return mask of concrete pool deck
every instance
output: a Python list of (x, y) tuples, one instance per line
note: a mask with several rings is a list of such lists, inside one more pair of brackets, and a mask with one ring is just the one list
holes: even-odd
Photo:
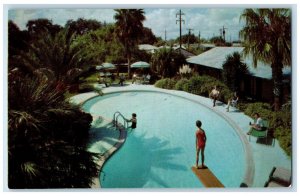
[[(220, 115), (226, 120), (234, 127), (236, 131), (243, 143), (246, 156), (246, 168), (244, 181), (248, 186), (253, 187), (263, 187), (265, 182), (267, 181), (270, 173), (273, 167), (283, 167), (287, 169), (291, 170), (291, 158), (288, 157), (280, 147), (277, 140), (274, 145), (270, 145), (258, 143), (256, 138), (251, 138), (251, 141), (248, 140), (248, 135), (246, 134), (249, 128), (249, 123), (252, 119), (241, 112), (235, 110), (231, 108), (230, 112), (226, 112), (226, 105), (222, 103), (218, 103), (216, 107), (212, 107), (212, 103), (211, 99), (191, 94), (181, 91), (169, 90), (157, 88), (151, 85), (141, 85), (133, 84), (131, 85), (119, 86), (104, 88), (102, 90), (104, 94), (117, 92), (136, 91), (152, 91), (165, 93), (172, 94), (176, 96), (182, 97), (203, 105)], [(81, 104), (93, 97), (98, 96), (98, 94), (94, 92), (90, 92), (77, 95), (71, 98), (70, 101), (77, 104)]]

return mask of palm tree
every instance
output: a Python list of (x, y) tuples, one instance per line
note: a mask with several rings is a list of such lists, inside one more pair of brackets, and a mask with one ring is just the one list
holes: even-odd
[(141, 36), (143, 29), (143, 22), (145, 19), (144, 13), (143, 9), (115, 9), (116, 13), (114, 17), (116, 20), (116, 33), (118, 38), (124, 47), (128, 65), (128, 75), (130, 78), (130, 68), (132, 52), (137, 48), (138, 41)]
[(274, 93), (274, 108), (276, 111), (279, 110), (282, 97), (282, 69), (284, 65), (291, 65), (291, 13), (290, 9), (245, 9), (241, 16), (241, 19), (245, 19), (246, 23), (245, 27), (240, 31), (240, 35), (244, 42), (245, 47), (244, 50), (245, 55), (252, 54), (254, 60), (254, 64), (256, 67), (257, 61), (261, 61), (265, 63), (270, 64), (272, 69), (272, 74)]
[(226, 85), (233, 91), (238, 91), (240, 83), (243, 81), (245, 74), (248, 74), (249, 72), (247, 65), (244, 62), (243, 64), (240, 54), (241, 53), (235, 52), (231, 55), (226, 56), (226, 60), (223, 65), (223, 71), (222, 73), (223, 79)]
[(43, 36), (40, 36), (40, 38), (33, 41), (32, 43), (28, 44), (29, 49), (28, 52), (21, 52), (21, 61), (18, 65), (26, 68), (28, 74), (30, 74), (42, 71), (43, 70), (49, 70), (46, 72), (53, 72), (54, 78), (50, 78), (55, 82), (67, 84), (72, 84), (81, 72), (88, 69), (90, 64), (91, 66), (94, 62), (94, 57), (90, 55), (88, 51), (84, 50), (81, 44), (77, 42), (75, 35), (69, 36), (68, 29), (63, 29), (54, 36), (47, 32), (43, 32)]
[(180, 66), (181, 66), (186, 63), (185, 57), (180, 53), (175, 52), (173, 49), (162, 48), (162, 49), (155, 51), (151, 58), (151, 70), (155, 73), (162, 76), (163, 78), (168, 77), (172, 77), (176, 75), (179, 70)]
[(94, 159), (94, 154), (87, 151), (88, 133), (92, 119), (90, 115), (83, 112), (77, 107), (65, 102), (63, 92), (56, 91), (54, 85), (44, 80), (36, 79), (21, 74), (16, 71), (9, 73), (8, 104), (8, 184), (10, 188), (87, 188), (92, 184), (92, 179), (98, 171)]

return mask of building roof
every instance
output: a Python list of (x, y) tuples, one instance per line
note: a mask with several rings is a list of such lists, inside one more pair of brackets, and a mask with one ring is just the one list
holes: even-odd
[(211, 44), (207, 43), (206, 44), (204, 43), (205, 44), (200, 44), (201, 47), (206, 48), (212, 48), (216, 47), (215, 44)]
[(148, 44), (141, 44), (139, 45), (138, 46), (139, 50), (143, 50), (152, 52), (153, 54), (155, 50), (160, 49), (158, 47)]
[[(238, 53), (242, 54), (244, 47), (215, 47), (205, 52), (193, 57), (188, 58), (187, 61), (189, 63), (199, 65), (210, 67), (218, 69), (223, 69), (223, 64), (226, 60), (226, 56), (231, 55), (235, 52), (240, 52)], [(253, 65), (254, 65), (253, 60), (251, 57), (247, 57), (243, 59), (243, 62), (247, 64), (249, 72), (254, 76), (267, 79), (271, 79), (272, 77), (272, 71), (271, 66), (261, 62), (259, 62), (258, 61), (256, 69)], [(291, 67), (286, 65), (283, 69), (283, 74), (286, 75), (290, 75), (291, 73)]]
[(194, 56), (196, 55), (190, 52), (185, 49), (181, 48), (178, 48), (174, 50), (177, 52), (179, 52), (186, 58), (188, 58)]

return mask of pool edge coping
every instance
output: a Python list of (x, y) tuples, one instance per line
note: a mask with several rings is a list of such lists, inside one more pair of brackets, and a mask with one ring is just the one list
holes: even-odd
[[(197, 95), (181, 91), (172, 90), (156, 88), (150, 88), (148, 89), (111, 89), (107, 92), (103, 92), (103, 93), (104, 94), (100, 95), (96, 93), (92, 95), (86, 99), (77, 104), (81, 107), (85, 103), (90, 100), (99, 96), (102, 96), (107, 95), (115, 93), (132, 92), (136, 91), (141, 92), (157, 92), (175, 96), (194, 102), (203, 106), (225, 119), (233, 128), (239, 137), (243, 146), (243, 149), (245, 153), (245, 168), (244, 172), (243, 181), (240, 183), (245, 183), (250, 188), (253, 184), (254, 177), (255, 167), (252, 150), (248, 141), (241, 128), (228, 116), (224, 113), (220, 111), (216, 110), (212, 107), (196, 99), (199, 95)], [(100, 169), (102, 168), (106, 161), (108, 159), (112, 156), (114, 152), (118, 150), (117, 148), (113, 153), (109, 155), (109, 157), (105, 160), (104, 161)], [(98, 176), (99, 183), (100, 187), (92, 187), (95, 188), (100, 188), (101, 186), (100, 180)], [(100, 177), (101, 170), (99, 170), (100, 171), (98, 173)], [(126, 138), (124, 141), (125, 142)]]

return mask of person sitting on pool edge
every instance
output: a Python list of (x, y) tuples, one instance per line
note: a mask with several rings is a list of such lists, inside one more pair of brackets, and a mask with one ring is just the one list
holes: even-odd
[(230, 106), (236, 107), (237, 103), (239, 99), (239, 97), (238, 97), (236, 92), (234, 92), (233, 97), (228, 100), (228, 103), (226, 108), (228, 113), (229, 111)]
[(137, 117), (136, 113), (132, 113), (132, 117), (129, 121), (127, 118), (127, 122), (131, 122), (132, 123), (130, 128), (133, 129), (135, 129), (137, 124), (137, 122), (136, 115)]
[(251, 123), (249, 123), (250, 127), (250, 129), (247, 133), (249, 136), (251, 133), (252, 129), (259, 130), (257, 131), (262, 131), (264, 128), (263, 121), (259, 114), (258, 113), (254, 113), (254, 123), (249, 122)]
[[(199, 169), (206, 168), (206, 166), (204, 164), (204, 152), (207, 138), (206, 137), (205, 131), (201, 128), (202, 124), (200, 120), (197, 120), (196, 122), (196, 126), (198, 129), (196, 131), (196, 168)], [(199, 154), (201, 150), (201, 167), (198, 166), (199, 158)]]

